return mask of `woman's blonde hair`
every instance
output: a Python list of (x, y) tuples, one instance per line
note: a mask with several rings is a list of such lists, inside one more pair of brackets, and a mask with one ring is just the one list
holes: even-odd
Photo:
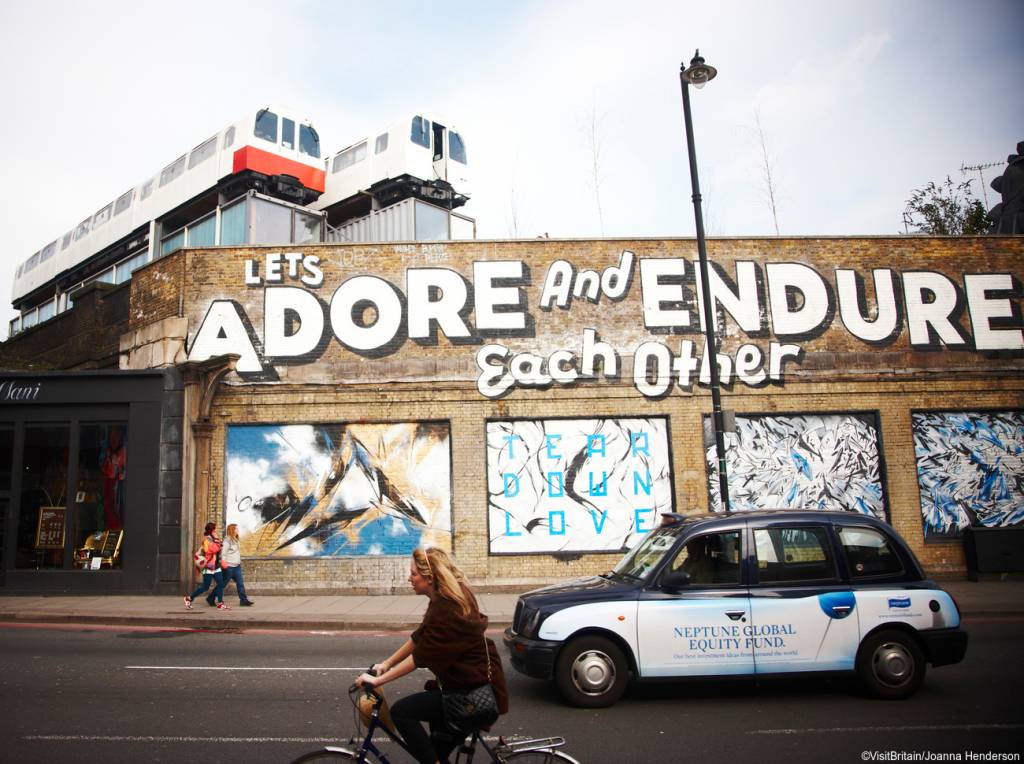
[(237, 524), (233, 523), (226, 526), (225, 532), (226, 536), (235, 539), (239, 538), (237, 527), (238, 528)]
[(456, 603), (462, 615), (469, 615), (471, 608), (466, 578), (447, 553), (439, 548), (431, 547), (426, 549), (416, 548), (413, 552), (413, 559), (419, 575), (431, 581), (437, 594)]

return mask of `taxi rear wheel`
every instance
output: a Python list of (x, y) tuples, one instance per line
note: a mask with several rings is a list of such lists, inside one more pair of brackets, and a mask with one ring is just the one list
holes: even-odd
[(567, 702), (580, 707), (596, 708), (609, 706), (615, 703), (625, 691), (629, 678), (628, 664), (620, 648), (608, 639), (597, 636), (584, 636), (570, 642), (560, 653), (556, 663), (555, 678), (558, 689)]
[(922, 650), (913, 637), (900, 631), (880, 631), (866, 639), (859, 649), (856, 668), (860, 680), (870, 694), (883, 699), (899, 699), (909, 697), (919, 688), (925, 676), (926, 664)]

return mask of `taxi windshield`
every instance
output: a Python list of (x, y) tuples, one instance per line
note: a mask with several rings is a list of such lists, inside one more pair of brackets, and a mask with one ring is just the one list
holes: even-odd
[(613, 570), (614, 574), (628, 578), (643, 579), (656, 566), (662, 558), (673, 546), (678, 536), (677, 529), (662, 528), (652, 531), (620, 561)]

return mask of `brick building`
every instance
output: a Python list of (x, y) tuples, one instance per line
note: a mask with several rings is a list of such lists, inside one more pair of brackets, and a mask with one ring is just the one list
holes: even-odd
[[(182, 426), (161, 428), (159, 519), (138, 530), (159, 539), (156, 589), (175, 587), (190, 577), (190, 552), (205, 521), (240, 524), (249, 587), (256, 591), (374, 591), (405, 586), (408, 550), (421, 543), (448, 546), (474, 581), (491, 585), (538, 582), (604, 570), (666, 511), (720, 510), (693, 239), (440, 242), (179, 250), (136, 271), (130, 281), (6, 342), (0, 354), (5, 369), (102, 367), (115, 338), (122, 370), (164, 370), (166, 391), (181, 398)], [(736, 431), (725, 436), (731, 508), (818, 507), (872, 513), (894, 524), (933, 574), (963, 575), (966, 526), (1006, 527), (1024, 520), (1024, 325), (1021, 321), (1023, 238), (993, 236), (970, 238), (886, 238), (712, 239), (708, 244), (718, 316), (724, 407), (736, 411)]]

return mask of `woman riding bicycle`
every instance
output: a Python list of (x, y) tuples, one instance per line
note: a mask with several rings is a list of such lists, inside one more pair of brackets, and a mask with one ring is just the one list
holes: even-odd
[[(372, 671), (358, 676), (356, 685), (378, 687), (422, 667), (430, 669), (438, 680), (427, 682), (425, 691), (399, 699), (390, 709), (393, 722), (417, 759), (422, 764), (447, 761), (448, 754), (460, 743), (464, 735), (452, 735), (445, 722), (441, 690), (464, 692), (491, 683), (501, 715), (508, 712), (508, 693), (499, 655), (494, 642), (484, 636), (489, 619), (479, 609), (477, 602), (462, 573), (443, 550), (435, 548), (417, 549), (413, 552), (408, 579), (414, 591), (429, 598), (429, 603), (421, 624), (398, 650)], [(431, 733), (429, 738), (420, 721), (428, 722)]]

